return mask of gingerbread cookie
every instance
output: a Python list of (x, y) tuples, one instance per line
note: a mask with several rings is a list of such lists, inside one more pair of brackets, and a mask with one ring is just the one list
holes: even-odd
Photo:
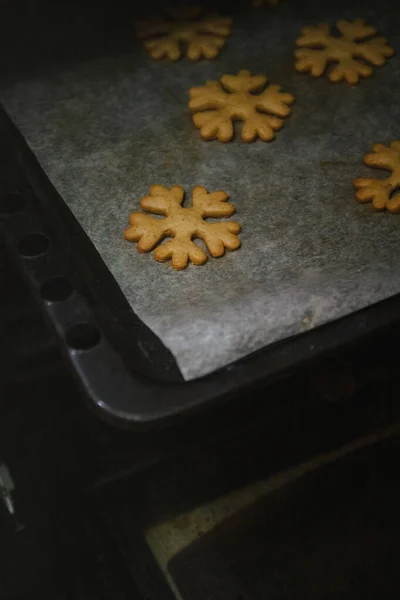
[[(330, 27), (326, 24), (307, 27), (302, 30), (302, 34), (297, 41), (297, 45), (301, 48), (295, 51), (296, 62), (295, 67), (298, 72), (310, 72), (315, 77), (321, 76), (325, 71), (329, 62), (339, 63), (329, 73), (328, 77), (333, 82), (344, 80), (351, 84), (359, 83), (359, 77), (370, 77), (373, 71), (371, 67), (364, 63), (369, 62), (376, 66), (381, 66), (394, 54), (394, 50), (389, 46), (383, 37), (373, 37), (376, 33), (375, 27), (365, 25), (364, 19), (357, 19), (353, 22), (342, 20), (338, 21), (336, 25), (342, 36), (341, 38), (330, 35)], [(362, 62), (354, 59), (359, 58)]]
[(369, 166), (387, 170), (392, 172), (390, 176), (385, 179), (359, 178), (354, 181), (354, 185), (357, 190), (356, 195), (357, 200), (363, 203), (371, 201), (375, 210), (386, 210), (392, 213), (400, 213), (400, 193), (393, 195), (396, 190), (400, 190), (400, 141), (393, 141), (389, 148), (381, 144), (373, 144), (373, 153), (367, 154), (364, 158), (365, 164)]
[(196, 127), (200, 129), (201, 139), (208, 140), (217, 139), (222, 142), (229, 142), (234, 136), (233, 120), (243, 120), (242, 140), (249, 143), (259, 137), (266, 142), (274, 139), (274, 131), (280, 130), (283, 125), (283, 118), (289, 115), (291, 111), (289, 107), (294, 101), (294, 96), (288, 93), (282, 93), (279, 85), (269, 85), (266, 90), (260, 91), (267, 85), (267, 77), (263, 75), (252, 76), (248, 70), (242, 70), (236, 75), (224, 75), (221, 79), (221, 83), (214, 81), (208, 81), (205, 86), (191, 88), (189, 107), (193, 115), (193, 121)]
[[(191, 208), (182, 207), (184, 191), (181, 186), (175, 185), (170, 190), (160, 185), (153, 185), (150, 189), (150, 195), (143, 197), (140, 204), (142, 209), (149, 213), (166, 216), (166, 219), (158, 219), (145, 214), (136, 212), (130, 215), (130, 227), (125, 230), (125, 239), (130, 241), (137, 242), (137, 251), (142, 252), (148, 252), (155, 248), (154, 257), (157, 261), (164, 262), (172, 259), (172, 268), (180, 270), (186, 268), (189, 261), (196, 265), (203, 265), (207, 260), (207, 256), (203, 249), (192, 241), (194, 237), (202, 239), (213, 257), (220, 257), (224, 255), (226, 249), (232, 251), (240, 248), (240, 241), (237, 235), (241, 229), (240, 225), (234, 221), (211, 223), (204, 221), (208, 217), (228, 217), (234, 214), (235, 208), (232, 204), (227, 202), (228, 196), (224, 191), (217, 191), (209, 194), (203, 186), (196, 186), (193, 190)], [(174, 239), (158, 245), (165, 237), (171, 237)]]
[(174, 20), (156, 19), (152, 21), (137, 23), (136, 29), (139, 39), (144, 40), (144, 46), (149, 52), (153, 59), (159, 59), (168, 58), (174, 62), (182, 57), (182, 45), (187, 45), (187, 57), (191, 60), (196, 61), (202, 58), (211, 59), (215, 58), (225, 43), (231, 31), (232, 19), (227, 17), (208, 16), (195, 20), (203, 11), (198, 7), (190, 7), (176, 11), (169, 11)]

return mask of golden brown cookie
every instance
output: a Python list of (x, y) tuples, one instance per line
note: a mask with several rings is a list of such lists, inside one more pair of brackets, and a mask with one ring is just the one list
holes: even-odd
[(315, 77), (320, 77), (325, 71), (329, 62), (339, 63), (328, 74), (329, 79), (333, 82), (344, 80), (351, 84), (359, 83), (359, 77), (370, 77), (374, 70), (365, 62), (369, 62), (376, 66), (381, 66), (385, 63), (387, 58), (392, 56), (394, 52), (383, 37), (373, 37), (376, 33), (375, 27), (365, 25), (364, 19), (357, 19), (353, 22), (339, 20), (336, 25), (343, 37), (335, 37), (330, 34), (330, 27), (326, 24), (307, 27), (302, 30), (302, 34), (297, 41), (297, 45), (301, 48), (295, 51), (296, 62), (295, 67), (298, 72), (310, 72)]
[(144, 40), (144, 45), (154, 59), (170, 58), (173, 62), (181, 58), (183, 45), (187, 46), (187, 57), (191, 60), (196, 61), (202, 58), (211, 59), (215, 58), (225, 43), (231, 31), (232, 19), (227, 17), (220, 17), (213, 15), (197, 18), (203, 11), (198, 7), (191, 7), (175, 11), (169, 11), (174, 20), (156, 19), (150, 21), (137, 23), (136, 28), (139, 39)]
[[(220, 257), (224, 255), (225, 249), (232, 251), (240, 248), (240, 241), (237, 235), (241, 229), (240, 225), (233, 221), (214, 223), (207, 222), (203, 219), (210, 217), (216, 218), (232, 216), (236, 210), (233, 204), (227, 202), (228, 196), (224, 191), (217, 191), (209, 194), (203, 186), (196, 186), (193, 190), (191, 208), (182, 207), (184, 191), (181, 186), (175, 185), (170, 190), (160, 185), (153, 185), (150, 189), (150, 195), (143, 197), (140, 204), (142, 209), (149, 213), (166, 216), (166, 219), (158, 219), (145, 214), (136, 212), (130, 215), (130, 227), (125, 230), (124, 238), (130, 241), (137, 242), (137, 251), (142, 252), (148, 252), (155, 248), (154, 257), (157, 261), (165, 262), (171, 259), (173, 268), (178, 270), (186, 268), (189, 261), (196, 265), (203, 265), (207, 260), (207, 256), (203, 249), (192, 241), (194, 237), (202, 239), (213, 257)], [(158, 246), (160, 241), (167, 237), (174, 238)]]
[(264, 141), (271, 141), (274, 137), (274, 131), (279, 130), (283, 125), (283, 118), (289, 115), (291, 111), (289, 107), (294, 101), (294, 96), (288, 93), (281, 93), (279, 85), (271, 85), (261, 92), (267, 82), (267, 77), (260, 75), (252, 76), (248, 70), (242, 70), (236, 75), (224, 75), (221, 79), (221, 83), (214, 81), (208, 81), (205, 86), (191, 88), (189, 107), (193, 115), (193, 121), (196, 127), (200, 129), (201, 139), (208, 140), (217, 139), (222, 142), (229, 142), (234, 136), (233, 121), (240, 120), (244, 121), (242, 132), (242, 140), (249, 143), (259, 137)]
[(400, 193), (393, 195), (393, 192), (400, 189), (400, 141), (393, 141), (389, 148), (381, 144), (374, 144), (372, 153), (367, 154), (364, 158), (365, 165), (391, 171), (391, 175), (385, 179), (359, 178), (354, 181), (354, 185), (357, 190), (356, 197), (358, 201), (364, 203), (372, 201), (373, 208), (380, 211), (385, 209), (390, 213), (400, 213)]

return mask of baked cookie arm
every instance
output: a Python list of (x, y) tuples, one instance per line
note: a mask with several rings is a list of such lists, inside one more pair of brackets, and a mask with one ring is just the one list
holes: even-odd
[(181, 186), (175, 185), (169, 190), (163, 186), (159, 185), (154, 185), (150, 187), (150, 195), (143, 197), (140, 204), (142, 209), (150, 213), (160, 215), (168, 215), (172, 207), (181, 206), (184, 196), (184, 190)]
[(140, 252), (150, 252), (165, 236), (165, 224), (166, 220), (160, 220), (152, 218), (151, 216), (140, 213), (133, 213), (130, 217), (130, 227), (125, 230), (124, 235), (125, 239), (133, 242), (137, 242), (137, 250)]
[(233, 204), (227, 202), (228, 196), (226, 192), (222, 191), (216, 191), (209, 194), (204, 186), (196, 186), (193, 190), (192, 197), (193, 207), (200, 213), (202, 217), (207, 217), (218, 218), (232, 216), (235, 212), (235, 208)]
[(172, 267), (177, 270), (185, 269), (188, 265), (189, 261), (196, 265), (203, 265), (207, 260), (207, 256), (203, 250), (190, 239), (190, 236), (180, 233), (176, 233), (174, 238), (165, 242), (156, 248), (154, 252), (154, 259), (160, 262), (172, 261)]
[(239, 223), (235, 222), (225, 222), (221, 223), (205, 223), (200, 226), (196, 232), (197, 236), (204, 240), (210, 253), (214, 257), (219, 257), (223, 256), (225, 252), (225, 248), (231, 251), (238, 249), (240, 246), (240, 240), (237, 236), (241, 229)]
[(257, 97), (256, 104), (256, 108), (261, 111), (282, 117), (286, 117), (291, 113), (291, 109), (289, 106), (295, 101), (293, 94), (280, 92), (282, 86), (273, 84), (269, 86), (261, 95)]

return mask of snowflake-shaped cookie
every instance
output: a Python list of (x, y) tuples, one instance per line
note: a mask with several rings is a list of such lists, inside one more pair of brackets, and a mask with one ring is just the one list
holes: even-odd
[(357, 200), (364, 203), (372, 201), (373, 209), (380, 210), (386, 210), (392, 213), (400, 213), (400, 193), (392, 195), (396, 190), (400, 190), (400, 141), (393, 141), (389, 148), (381, 144), (374, 144), (372, 153), (367, 154), (364, 158), (365, 165), (391, 171), (393, 173), (387, 178), (382, 180), (369, 178), (359, 178), (354, 181), (354, 185), (357, 190), (356, 195)]
[(267, 82), (267, 77), (263, 75), (252, 76), (248, 70), (242, 70), (236, 75), (224, 75), (221, 79), (221, 83), (214, 81), (208, 81), (205, 86), (191, 88), (189, 107), (193, 115), (193, 121), (196, 127), (200, 129), (201, 139), (208, 140), (217, 139), (222, 142), (229, 142), (234, 136), (233, 120), (243, 120), (242, 140), (249, 143), (259, 137), (264, 141), (271, 141), (274, 137), (274, 131), (279, 130), (283, 125), (283, 118), (289, 115), (291, 111), (289, 107), (294, 101), (294, 96), (288, 93), (282, 93), (280, 85), (271, 85), (261, 93)]
[(371, 63), (375, 66), (381, 66), (386, 62), (386, 58), (390, 57), (395, 53), (382, 36), (369, 39), (377, 33), (375, 27), (365, 25), (364, 19), (357, 19), (353, 22), (339, 20), (336, 25), (342, 36), (340, 38), (330, 35), (330, 27), (326, 24), (307, 27), (302, 30), (302, 35), (297, 39), (297, 44), (301, 49), (294, 51), (297, 61), (295, 67), (297, 71), (302, 72), (310, 71), (315, 78), (323, 74), (329, 62), (339, 63), (329, 73), (328, 77), (333, 83), (344, 79), (351, 84), (357, 84), (360, 77), (368, 77), (373, 73), (372, 69), (369, 65), (354, 59), (358, 58)]
[(182, 57), (182, 45), (187, 44), (187, 57), (191, 60), (196, 61), (202, 58), (211, 59), (215, 58), (226, 41), (226, 37), (230, 35), (232, 22), (231, 18), (211, 15), (195, 20), (203, 11), (200, 7), (191, 7), (177, 11), (168, 10), (174, 20), (155, 19), (151, 21), (137, 23), (136, 28), (139, 39), (144, 40), (144, 45), (154, 59), (168, 58), (174, 62)]
[[(158, 219), (142, 213), (132, 213), (130, 217), (130, 227), (125, 230), (125, 239), (137, 243), (138, 252), (148, 252), (155, 248), (154, 257), (157, 261), (164, 262), (172, 259), (172, 267), (179, 270), (187, 267), (189, 261), (196, 265), (203, 265), (207, 260), (207, 256), (203, 249), (192, 241), (194, 237), (202, 239), (213, 257), (220, 257), (224, 255), (225, 248), (231, 251), (238, 249), (241, 243), (237, 235), (241, 229), (240, 225), (233, 221), (214, 223), (207, 222), (203, 219), (210, 217), (228, 217), (234, 214), (235, 208), (232, 204), (227, 202), (228, 196), (224, 191), (217, 191), (209, 194), (203, 186), (196, 186), (193, 190), (191, 208), (185, 208), (181, 207), (185, 193), (181, 186), (175, 185), (170, 190), (160, 185), (153, 185), (150, 189), (150, 195), (143, 197), (140, 204), (142, 209), (149, 213), (166, 216), (166, 219)], [(174, 238), (158, 246), (160, 241), (167, 237)]]

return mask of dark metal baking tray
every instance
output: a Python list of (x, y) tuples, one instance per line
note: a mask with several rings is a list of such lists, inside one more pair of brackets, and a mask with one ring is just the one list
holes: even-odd
[[(239, 393), (248, 393), (252, 386), (267, 380), (304, 361), (395, 321), (400, 313), (398, 295), (316, 329), (270, 345), (205, 377), (185, 382), (171, 353), (134, 313), (113, 277), (82, 228), (43, 172), (17, 129), (3, 110), (1, 116), (1, 144), (2, 228), (9, 250), (58, 334), (66, 356), (82, 386), (93, 403), (106, 415), (126, 424), (139, 425), (164, 422), (177, 415)], [(21, 195), (3, 196), (16, 191)], [(396, 137), (396, 127), (393, 123), (393, 137)], [(376, 140), (372, 130), (371, 142)]]

